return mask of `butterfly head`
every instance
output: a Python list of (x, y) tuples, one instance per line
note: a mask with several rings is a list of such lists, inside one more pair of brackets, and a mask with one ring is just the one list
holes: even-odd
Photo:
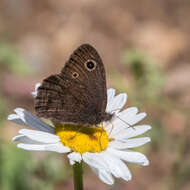
[(91, 115), (91, 119), (89, 123), (91, 125), (97, 125), (105, 121), (111, 121), (111, 120), (113, 116), (114, 115), (109, 113), (103, 112), (105, 113), (98, 113), (93, 116), (93, 118)]

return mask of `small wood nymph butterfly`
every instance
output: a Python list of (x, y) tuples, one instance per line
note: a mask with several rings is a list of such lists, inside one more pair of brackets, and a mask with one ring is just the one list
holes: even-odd
[(113, 115), (109, 113), (106, 113), (107, 93), (105, 71), (103, 63), (100, 57), (95, 48), (88, 44), (83, 44), (74, 51), (59, 74), (49, 76), (48, 78), (44, 79), (41, 85), (38, 89), (37, 95), (35, 99), (35, 109), (38, 116), (41, 117), (47, 118), (51, 120), (56, 123), (70, 123), (78, 125), (88, 125), (86, 126), (97, 125), (104, 121), (112, 120), (111, 119)]

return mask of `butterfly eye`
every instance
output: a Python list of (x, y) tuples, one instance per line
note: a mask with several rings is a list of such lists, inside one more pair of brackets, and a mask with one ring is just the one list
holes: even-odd
[(76, 72), (74, 72), (72, 75), (73, 78), (76, 78), (80, 75)]
[(85, 62), (85, 66), (87, 69), (87, 70), (91, 71), (95, 69), (96, 67), (96, 62), (93, 60), (89, 60)]

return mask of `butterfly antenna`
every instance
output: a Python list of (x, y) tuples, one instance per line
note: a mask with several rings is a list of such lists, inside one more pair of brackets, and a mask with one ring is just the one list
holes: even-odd
[(130, 124), (125, 121), (118, 116), (116, 114), (116, 117), (122, 121), (124, 123), (130, 127), (127, 127), (127, 128), (131, 127), (132, 128), (135, 130), (135, 128)]
[[(131, 127), (135, 130), (136, 129), (132, 126), (131, 126), (132, 125), (128, 123), (122, 119), (118, 116), (116, 114), (116, 117), (122, 121), (124, 123), (128, 125), (130, 126), (128, 127)], [(112, 113), (116, 111), (120, 111), (121, 109), (120, 108), (118, 109), (112, 110)]]
[[(101, 143), (101, 139), (103, 131), (103, 127), (102, 125), (101, 135), (99, 137), (99, 142), (101, 150), (103, 150), (102, 147)], [(99, 126), (95, 126), (98, 127), (99, 129)]]

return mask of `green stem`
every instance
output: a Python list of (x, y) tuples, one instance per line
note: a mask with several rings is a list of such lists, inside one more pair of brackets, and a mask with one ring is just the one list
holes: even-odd
[(83, 173), (82, 166), (82, 160), (80, 163), (76, 162), (73, 166), (73, 172), (74, 186), (74, 190), (83, 190), (83, 182), (82, 177)]

